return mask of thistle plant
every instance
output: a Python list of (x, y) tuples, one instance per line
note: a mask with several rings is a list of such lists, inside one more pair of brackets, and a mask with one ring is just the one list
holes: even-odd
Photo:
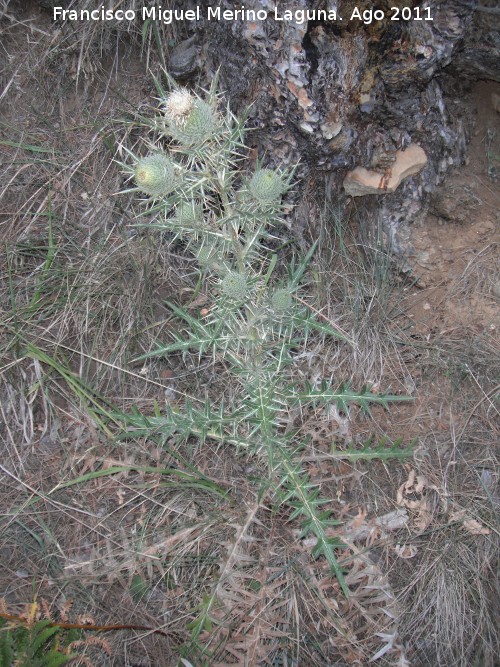
[[(209, 439), (232, 445), (247, 456), (258, 456), (267, 463), (267, 479), (260, 491), (277, 507), (288, 506), (290, 521), (300, 518), (303, 536), (315, 536), (314, 557), (325, 557), (345, 593), (349, 594), (335, 553), (339, 545), (331, 535), (331, 527), (337, 523), (328, 508), (329, 498), (322, 498), (299, 459), (307, 442), (298, 430), (288, 427), (291, 408), (306, 410), (311, 406), (336, 404), (345, 411), (354, 402), (367, 409), (371, 403), (386, 404), (401, 397), (352, 391), (348, 386), (325, 381), (318, 385), (297, 382), (297, 353), (306, 347), (310, 334), (343, 338), (342, 334), (330, 324), (318, 318), (305, 304), (302, 283), (315, 246), (303, 258), (292, 260), (286, 270), (278, 270), (278, 255), (271, 249), (285, 224), (285, 198), (292, 186), (295, 170), (265, 167), (258, 163), (252, 173), (245, 171), (245, 122), (223, 108), (214, 84), (204, 99), (178, 87), (168, 94), (157, 81), (161, 106), (151, 125), (156, 136), (145, 159), (131, 156), (132, 165), (125, 166), (139, 194), (145, 198), (145, 214), (153, 218), (143, 226), (159, 230), (171, 240), (182, 239), (184, 248), (198, 264), (205, 291), (210, 295), (211, 307), (198, 317), (178, 303), (169, 303), (170, 310), (185, 326), (171, 333), (171, 338), (137, 359), (171, 356), (176, 353), (223, 359), (237, 390), (230, 404), (213, 404), (208, 387), (202, 404), (187, 400), (182, 407), (167, 406), (165, 413), (147, 417), (137, 412), (127, 416), (127, 434), (147, 435), (160, 432), (167, 437)], [(398, 448), (374, 450), (354, 448), (341, 453), (352, 460), (404, 456)]]

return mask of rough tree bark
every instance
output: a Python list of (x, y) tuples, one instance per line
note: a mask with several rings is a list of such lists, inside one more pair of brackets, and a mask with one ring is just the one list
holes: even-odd
[[(252, 104), (251, 123), (259, 129), (253, 136), (259, 154), (276, 163), (300, 161), (306, 199), (311, 188), (323, 187), (327, 199), (334, 200), (341, 211), (350, 205), (352, 195), (356, 195), (356, 206), (367, 226), (380, 219), (395, 253), (410, 259), (414, 252), (410, 240), (411, 225), (418, 224), (425, 215), (429, 195), (444, 178), (451, 166), (463, 163), (473, 122), (463, 102), (463, 93), (473, 80), (484, 79), (500, 80), (499, 10), (494, 6), (478, 6), (477, 0), (379, 1), (375, 6), (385, 12), (385, 18), (368, 23), (350, 16), (357, 7), (361, 14), (375, 5), (364, 0), (297, 0), (277, 3), (272, 0), (248, 0), (243, 4), (221, 1), (222, 9), (268, 10), (267, 20), (204, 21), (188, 42), (182, 43), (171, 54), (172, 72), (182, 80), (201, 69), (207, 77), (220, 67), (222, 85), (236, 111)], [(275, 5), (282, 16), (285, 9), (317, 11), (316, 17), (302, 23), (274, 19)], [(403, 173), (402, 183), (390, 195), (393, 173), (398, 171), (401, 155), (408, 161), (414, 149), (418, 164)], [(412, 9), (412, 20), (391, 20), (392, 7)], [(332, 11), (344, 20), (317, 19), (319, 9)], [(355, 188), (345, 177), (358, 166), (370, 172), (354, 173)], [(364, 180), (371, 176), (372, 189), (364, 190)], [(416, 20), (417, 16), (430, 16), (433, 20)], [(416, 145), (425, 151), (424, 161)]]

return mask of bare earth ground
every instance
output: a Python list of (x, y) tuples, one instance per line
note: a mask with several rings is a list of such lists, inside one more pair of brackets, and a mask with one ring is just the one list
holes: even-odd
[[(500, 86), (482, 81), (470, 93), (470, 108), (478, 116), (468, 164), (457, 169), (433, 197), (429, 217), (412, 237), (421, 258), (414, 268), (415, 282), (397, 276), (386, 294), (367, 283), (366, 309), (357, 316), (342, 309), (342, 288), (334, 274), (325, 277), (330, 292), (321, 299), (329, 314), (356, 338), (357, 350), (317, 347), (298, 373), (331, 375), (371, 385), (374, 390), (409, 393), (415, 401), (374, 411), (371, 420), (360, 413), (300, 416), (301, 425), (312, 440), (307, 460), (311, 477), (332, 500), (345, 550), (346, 578), (353, 595), (344, 599), (335, 580), (298, 537), (296, 526), (257, 502), (252, 481), (260, 466), (212, 444), (186, 444), (182, 455), (215, 484), (231, 492), (233, 501), (224, 505), (201, 490), (173, 484), (160, 470), (181, 464), (153, 439), (116, 442), (112, 424), (94, 406), (137, 407), (146, 413), (185, 392), (195, 394), (203, 382), (224, 393), (223, 367), (196, 372), (174, 359), (143, 366), (129, 361), (164, 334), (169, 316), (163, 299), (193, 292), (181, 257), (130, 231), (132, 195), (116, 195), (126, 184), (112, 158), (124, 159), (121, 143), (136, 145), (139, 135), (115, 121), (147, 109), (154, 91), (146, 65), (148, 43), (140, 54), (140, 36), (117, 35), (87, 36), (87, 41), (59, 34), (37, 3), (9, 3), (1, 20), (0, 85), (0, 173), (1, 308), (0, 406), (1, 470), (0, 597), (9, 613), (20, 614), (36, 598), (53, 620), (148, 626), (164, 633), (129, 629), (100, 634), (108, 644), (87, 646), (87, 659), (97, 665), (176, 665), (182, 654), (186, 664), (365, 665), (375, 656), (381, 665), (493, 665), (497, 663), (499, 492), (498, 445), (500, 250), (498, 227), (500, 131), (491, 96)], [(345, 463), (332, 454), (332, 445), (369, 439), (415, 443), (414, 456), (404, 461)], [(221, 606), (193, 641), (192, 623), (204, 594), (232, 567), (236, 573), (217, 591)], [(252, 559), (252, 581), (244, 583), (234, 563)], [(344, 256), (339, 258), (360, 282), (367, 276)], [(209, 663), (198, 656), (200, 643), (213, 653)], [(243, 528), (253, 520), (254, 526), (244, 538)]]

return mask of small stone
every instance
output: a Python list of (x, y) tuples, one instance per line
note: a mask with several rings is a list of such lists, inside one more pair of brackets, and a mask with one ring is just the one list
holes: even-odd
[(170, 55), (170, 64), (169, 73), (175, 78), (185, 78), (194, 74), (198, 67), (198, 60), (199, 49), (196, 35), (181, 42), (175, 46)]
[(314, 131), (314, 129), (312, 125), (308, 123), (304, 122), (303, 121), (300, 125), (300, 128), (305, 132), (309, 134), (312, 134)]
[(304, 111), (304, 120), (307, 122), (314, 123), (318, 122), (320, 117), (318, 113), (317, 112), (311, 113), (307, 112), (309, 111)]
[(360, 103), (360, 104), (359, 108), (362, 113), (372, 113), (375, 107), (375, 101), (373, 100), (368, 96), (369, 99), (365, 102)]
[(412, 144), (404, 151), (397, 151), (395, 155), (395, 160), (391, 168), (387, 170), (387, 176), (379, 172), (360, 167), (356, 167), (353, 171), (349, 172), (344, 180), (344, 188), (347, 194), (353, 197), (374, 194), (374, 195), (393, 193), (404, 179), (418, 173), (424, 168), (427, 163), (427, 157), (425, 152), (421, 147), (416, 144)]
[(304, 109), (306, 109), (312, 105), (313, 105), (313, 101), (309, 97), (306, 91), (303, 87), (296, 84), (292, 81), (290, 79), (287, 83), (287, 87), (291, 92), (297, 99), (300, 106)]
[(325, 139), (329, 140), (333, 139), (342, 131), (343, 125), (341, 122), (337, 122), (333, 121), (334, 122), (327, 122), (321, 125), (320, 129)]

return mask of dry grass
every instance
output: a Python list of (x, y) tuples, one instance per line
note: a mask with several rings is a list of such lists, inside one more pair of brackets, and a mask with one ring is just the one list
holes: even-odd
[[(486, 416), (486, 409), (474, 417), (475, 429), (468, 428), (453, 442), (434, 437), (427, 445), (429, 451), (432, 443), (436, 453), (418, 466), (426, 487), (420, 500), (429, 506), (429, 525), (421, 536), (415, 535), (412, 542), (418, 549), (414, 567), (408, 567), (406, 583), (402, 578), (400, 595), (405, 613), (402, 618), (401, 630), (414, 645), (418, 663), (423, 665), (442, 664), (495, 665), (499, 649), (496, 622), (498, 591), (498, 540), (499, 534), (498, 511), (499, 507), (498, 488), (498, 431)], [(486, 429), (478, 428), (478, 417), (486, 418)]]
[[(405, 311), (407, 296), (411, 290), (411, 281), (406, 280), (400, 271), (399, 264), (387, 244), (381, 225), (367, 231), (366, 223), (358, 219), (358, 212), (354, 208), (349, 219), (341, 219), (335, 208), (323, 207), (319, 228), (319, 247), (315, 272), (318, 308), (346, 334), (349, 341), (327, 345), (323, 342), (318, 357), (321, 361), (316, 370), (318, 376), (348, 379), (352, 386), (367, 386), (373, 391), (388, 391), (414, 396), (416, 387), (411, 366), (413, 345), (411, 323)], [(373, 430), (360, 434), (393, 438), (409, 436), (407, 431), (393, 427), (390, 433), (383, 428), (383, 423), (378, 423)], [(395, 417), (400, 410), (397, 405), (391, 409)], [(347, 430), (350, 437), (356, 434)]]
[[(321, 312), (347, 332), (354, 345), (313, 341), (298, 371), (314, 380), (322, 375), (416, 395), (416, 405), (397, 408), (389, 415), (374, 411), (375, 422), (357, 414), (296, 415), (311, 437), (310, 476), (320, 486), (344, 525), (331, 529), (348, 545), (342, 555), (352, 596), (346, 600), (323, 562), (310, 559), (311, 546), (298, 539), (296, 524), (272, 510), (254, 482), (262, 476), (258, 460), (238, 458), (232, 449), (211, 443), (180, 442), (165, 436), (118, 441), (119, 427), (109, 416), (136, 406), (147, 414), (185, 394), (197, 397), (205, 383), (230, 398), (222, 364), (207, 360), (202, 368), (185, 366), (178, 357), (135, 366), (131, 360), (165, 335), (172, 323), (164, 299), (174, 296), (189, 302), (196, 286), (191, 264), (160, 238), (135, 229), (132, 195), (117, 195), (125, 181), (113, 161), (122, 145), (139, 146), (137, 131), (115, 119), (145, 111), (152, 88), (145, 66), (158, 61), (153, 32), (146, 36), (106, 33), (99, 27), (58, 36), (35, 2), (22, 12), (19, 3), (2, 1), (0, 15), (5, 37), (1, 76), (5, 109), (1, 118), (1, 172), (0, 409), (2, 523), (0, 593), (12, 610), (36, 597), (46, 599), (56, 619), (61, 608), (105, 622), (142, 624), (165, 632), (114, 633), (112, 658), (100, 657), (99, 665), (176, 665), (182, 656), (186, 664), (291, 664), (324, 665), (367, 664), (375, 655), (379, 665), (494, 665), (499, 643), (494, 621), (498, 596), (498, 489), (496, 344), (493, 335), (469, 340), (452, 334), (433, 341), (413, 339), (404, 310), (409, 292), (379, 236), (357, 242), (329, 215), (322, 220), (320, 255), (311, 277), (311, 297)], [(329, 453), (332, 440), (340, 449), (345, 441), (385, 433), (393, 438), (418, 436), (417, 456), (413, 464), (345, 464)], [(455, 289), (493, 293), (495, 280), (487, 266), (470, 265)], [(176, 474), (180, 470), (193, 473), (189, 481)], [(399, 524), (386, 517), (398, 510)]]

